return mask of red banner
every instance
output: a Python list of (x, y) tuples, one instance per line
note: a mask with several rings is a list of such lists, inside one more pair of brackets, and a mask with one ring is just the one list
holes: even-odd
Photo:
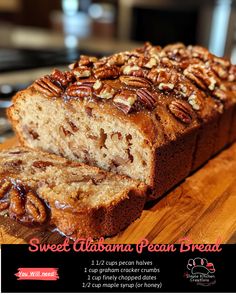
[(58, 270), (57, 268), (18, 268), (18, 272), (14, 275), (17, 276), (17, 280), (40, 280), (55, 281), (59, 279)]

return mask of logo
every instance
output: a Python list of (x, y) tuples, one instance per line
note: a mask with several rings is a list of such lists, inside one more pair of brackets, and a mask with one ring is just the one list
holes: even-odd
[(187, 270), (189, 270), (185, 272), (184, 277), (190, 281), (192, 283), (194, 283), (198, 285), (207, 286), (214, 285), (216, 282), (215, 273), (216, 271), (213, 263), (209, 262), (208, 261), (207, 259), (198, 257), (194, 259), (189, 259), (187, 265)]

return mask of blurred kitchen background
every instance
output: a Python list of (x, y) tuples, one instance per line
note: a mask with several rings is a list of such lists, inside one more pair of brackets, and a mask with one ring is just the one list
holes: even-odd
[(199, 44), (205, 46), (217, 55), (231, 58), (232, 62), (236, 64), (236, 0), (0, 0), (0, 143), (13, 134), (5, 117), (5, 108), (10, 104), (10, 100), (13, 94), (20, 89), (27, 87), (34, 79), (50, 71), (53, 67), (63, 68), (69, 63), (78, 58), (80, 54), (89, 54), (100, 56), (133, 48), (148, 40), (156, 44), (162, 45), (180, 41), (186, 44)]

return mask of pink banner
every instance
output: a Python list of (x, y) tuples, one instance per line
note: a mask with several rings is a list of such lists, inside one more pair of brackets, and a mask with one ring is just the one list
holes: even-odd
[(17, 280), (41, 280), (54, 281), (58, 279), (59, 279), (58, 270), (57, 268), (18, 268), (18, 272), (14, 275), (17, 277)]

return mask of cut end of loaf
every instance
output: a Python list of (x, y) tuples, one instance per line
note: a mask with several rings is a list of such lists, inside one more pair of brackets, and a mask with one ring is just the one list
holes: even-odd
[(16, 122), (15, 128), (23, 144), (32, 148), (37, 148), (63, 156), (69, 159), (85, 163), (93, 166), (97, 166), (105, 170), (129, 176), (149, 184), (152, 166), (152, 150), (149, 142), (136, 126), (128, 121), (124, 123), (116, 117), (111, 114), (101, 112), (94, 105), (84, 105), (78, 102), (73, 106), (73, 102), (61, 104), (61, 100), (56, 101), (35, 93), (33, 95), (25, 93), (21, 93), (21, 99), (16, 100), (13, 107), (9, 109), (9, 114), (13, 121)]
[[(0, 152), (0, 210), (4, 202), (8, 205), (5, 209), (9, 211), (9, 216), (26, 225), (37, 224), (42, 224), (50, 219), (51, 223), (58, 227), (58, 229), (66, 235), (73, 237), (88, 237), (97, 238), (101, 236), (109, 236), (117, 233), (124, 228), (141, 215), (145, 200), (146, 186), (143, 184), (129, 178), (105, 172), (99, 169), (82, 164), (70, 162), (63, 158), (42, 152), (33, 150), (26, 148), (20, 147), (13, 149)], [(50, 214), (46, 212), (46, 207), (50, 208)]]

